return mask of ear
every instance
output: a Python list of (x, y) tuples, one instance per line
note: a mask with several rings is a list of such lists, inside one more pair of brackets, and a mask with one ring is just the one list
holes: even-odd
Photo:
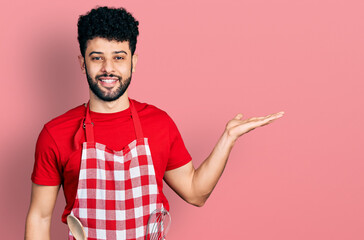
[(133, 67), (132, 72), (135, 72), (135, 68), (137, 63), (138, 57), (137, 53), (136, 55), (135, 53), (132, 57), (132, 61)]
[(84, 74), (86, 73), (85, 66), (85, 60), (83, 56), (81, 55), (79, 55), (78, 58), (81, 69)]

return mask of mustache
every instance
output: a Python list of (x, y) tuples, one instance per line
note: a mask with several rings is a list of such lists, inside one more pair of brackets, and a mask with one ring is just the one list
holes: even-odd
[(101, 77), (115, 77), (119, 79), (117, 80), (119, 80), (123, 79), (119, 76), (114, 74), (101, 74), (103, 75), (98, 75), (94, 78), (99, 79)]

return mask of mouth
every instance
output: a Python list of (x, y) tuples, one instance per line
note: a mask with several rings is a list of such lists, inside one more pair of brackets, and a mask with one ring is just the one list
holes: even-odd
[(118, 81), (119, 83), (119, 78), (117, 77), (99, 77), (98, 80), (101, 84), (103, 86), (109, 88), (114, 87), (117, 83)]

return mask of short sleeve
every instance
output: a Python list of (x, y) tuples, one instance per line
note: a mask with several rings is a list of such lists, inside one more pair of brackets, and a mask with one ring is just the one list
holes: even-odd
[(172, 170), (177, 168), (183, 166), (191, 161), (192, 159), (187, 149), (186, 148), (181, 135), (176, 125), (173, 120), (169, 117), (169, 133), (170, 147), (169, 158), (166, 170)]
[(38, 138), (36, 146), (35, 155), (35, 159), (33, 171), (31, 178), (34, 184), (54, 186), (61, 184), (61, 178), (59, 168), (58, 169), (57, 159), (59, 159), (59, 153), (56, 145), (54, 139), (53, 139), (45, 126), (42, 130)]

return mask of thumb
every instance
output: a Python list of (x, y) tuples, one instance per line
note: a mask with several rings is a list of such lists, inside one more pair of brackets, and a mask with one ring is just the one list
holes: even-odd
[(236, 115), (234, 119), (239, 120), (241, 120), (243, 116), (243, 115), (244, 114), (240, 113)]

